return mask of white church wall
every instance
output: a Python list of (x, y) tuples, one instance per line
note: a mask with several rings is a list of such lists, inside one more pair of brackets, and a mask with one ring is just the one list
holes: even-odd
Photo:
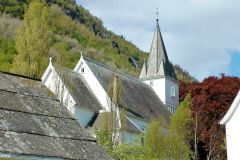
[(74, 71), (78, 72), (80, 74), (84, 77), (90, 88), (93, 92), (96, 97), (100, 103), (104, 108), (106, 111), (110, 111), (110, 109), (109, 104), (110, 100), (107, 94), (101, 84), (100, 84), (95, 76), (82, 57), (81, 58), (78, 63), (74, 69)]
[(240, 154), (239, 150), (240, 146), (240, 140), (239, 138), (240, 128), (239, 124), (240, 120), (240, 103), (239, 103), (235, 112), (231, 118), (226, 125), (226, 131), (227, 149), (227, 154), (228, 160), (239, 160), (240, 158)]
[(63, 102), (63, 103), (67, 108), (73, 115), (75, 114), (75, 110), (74, 106), (76, 103), (73, 98), (70, 94), (69, 92), (62, 81), (57, 73), (53, 67), (51, 67), (49, 71), (47, 69), (46, 72), (48, 72), (47, 76), (42, 79), (43, 83), (57, 96), (59, 100)]
[(50, 64), (50, 67), (45, 71), (47, 72), (43, 78), (43, 83), (56, 95), (57, 95), (59, 100), (63, 102), (64, 106), (69, 110), (78, 121), (82, 127), (85, 127), (91, 119), (94, 113), (83, 107), (77, 106), (76, 103), (61, 79), (53, 67)]
[(152, 87), (155, 92), (164, 104), (166, 104), (166, 98), (165, 89), (165, 85), (166, 83), (165, 78), (160, 78), (158, 79), (146, 80), (142, 82), (146, 83)]
[(168, 108), (173, 114), (176, 110), (179, 104), (179, 87), (178, 82), (175, 81), (169, 78), (166, 78), (162, 77), (164, 78), (160, 78), (149, 80), (145, 80), (144, 83), (146, 83), (152, 87), (155, 92), (161, 100)]

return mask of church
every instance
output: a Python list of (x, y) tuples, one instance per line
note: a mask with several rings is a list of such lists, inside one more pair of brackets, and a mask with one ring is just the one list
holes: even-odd
[[(176, 111), (179, 103), (179, 86), (173, 66), (169, 61), (161, 33), (159, 24), (157, 18), (156, 25), (148, 60), (144, 62), (139, 78), (136, 78), (126, 74), (113, 70), (107, 66), (81, 55), (80, 59), (73, 70), (54, 64), (50, 58), (49, 64), (41, 79), (44, 85), (52, 91), (79, 122), (81, 126), (90, 130), (94, 129), (98, 129), (103, 114), (112, 112), (116, 113), (115, 116), (117, 122), (116, 126), (119, 130), (116, 139), (120, 142), (132, 143), (138, 135), (145, 133), (152, 119), (157, 118), (162, 118), (168, 123), (172, 114)], [(124, 125), (121, 120), (123, 118), (126, 120)], [(125, 125), (124, 130), (120, 130)], [(167, 132), (167, 128), (163, 129)], [(123, 109), (125, 113), (123, 115)]]

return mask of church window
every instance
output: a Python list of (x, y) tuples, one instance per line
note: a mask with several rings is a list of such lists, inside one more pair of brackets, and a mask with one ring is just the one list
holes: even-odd
[(153, 81), (150, 81), (150, 86), (153, 86)]
[(170, 93), (170, 94), (173, 99), (176, 95), (175, 90), (175, 86), (171, 86)]
[(84, 68), (83, 69), (82, 67), (81, 72), (84, 73)]

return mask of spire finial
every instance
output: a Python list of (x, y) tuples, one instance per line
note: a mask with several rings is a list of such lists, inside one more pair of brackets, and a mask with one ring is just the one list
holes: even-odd
[(159, 18), (159, 14), (158, 7), (156, 9), (156, 20), (158, 23)]
[(53, 60), (53, 58), (51, 57), (49, 57), (49, 63), (52, 64)]

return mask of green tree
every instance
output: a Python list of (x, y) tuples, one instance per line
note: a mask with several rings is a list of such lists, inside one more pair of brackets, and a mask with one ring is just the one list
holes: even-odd
[(37, 78), (39, 78), (47, 65), (48, 61), (48, 54), (50, 46), (50, 42), (51, 38), (48, 29), (48, 8), (46, 4), (41, 0), (33, 0), (30, 4), (24, 16), (23, 24), (19, 28), (15, 37), (17, 54), (14, 59), (12, 71), (17, 73)]
[(16, 52), (15, 47), (14, 41), (4, 37), (0, 36), (0, 70), (3, 71), (9, 71), (9, 69), (11, 65), (13, 58), (13, 54), (14, 56)]
[(113, 135), (114, 131), (113, 131), (115, 127), (114, 122), (116, 123), (115, 119), (113, 115), (113, 112), (105, 112), (101, 114), (100, 126), (96, 132), (96, 134), (97, 142), (105, 148), (109, 154), (112, 154), (114, 143)]
[(190, 103), (191, 97), (189, 93), (184, 100), (180, 104), (175, 114), (171, 117), (170, 128), (170, 133), (168, 139), (169, 143), (168, 149), (170, 152), (168, 155), (174, 159), (190, 159), (191, 152), (190, 149), (190, 143), (193, 139), (193, 134), (192, 130), (193, 126), (193, 122), (190, 107)]
[(164, 128), (165, 128), (162, 123), (161, 125), (162, 120), (158, 119), (154, 119), (150, 124), (146, 134), (145, 137), (145, 141), (144, 145), (146, 153), (146, 158), (151, 159), (160, 159), (164, 157), (165, 157), (166, 149), (166, 134), (167, 134)]
[[(100, 115), (100, 126), (97, 131), (96, 134), (97, 139), (99, 144), (100, 144), (106, 149), (109, 154), (113, 153), (114, 146), (115, 146), (120, 143), (121, 139), (120, 135), (121, 129), (122, 129), (124, 128), (125, 118), (125, 113), (124, 109), (120, 109), (119, 106), (121, 105), (122, 101), (122, 85), (121, 81), (118, 77), (113, 75), (110, 79), (110, 82), (108, 88), (108, 97), (105, 98), (109, 99), (109, 100), (108, 104), (110, 108)], [(122, 121), (123, 125), (122, 128), (120, 126), (119, 121)]]
[(139, 144), (121, 144), (119, 145), (114, 147), (112, 155), (114, 159), (119, 160), (145, 160), (146, 158), (145, 150), (143, 145)]
[(179, 139), (187, 143), (189, 143), (191, 139), (192, 141), (192, 132), (193, 122), (191, 113), (190, 106), (191, 95), (189, 93), (185, 98), (180, 104), (175, 114), (171, 117), (170, 128), (170, 133), (171, 135), (179, 137)]

